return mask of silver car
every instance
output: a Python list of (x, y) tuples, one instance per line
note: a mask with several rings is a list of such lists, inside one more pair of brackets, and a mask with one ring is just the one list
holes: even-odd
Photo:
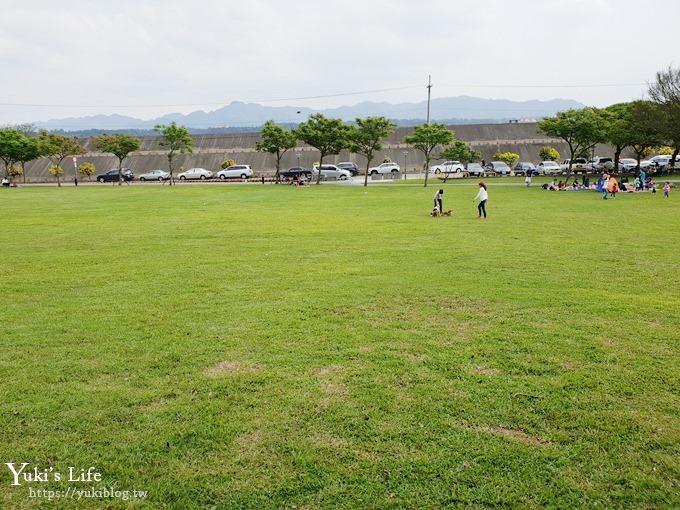
[(320, 170), (322, 180), (325, 179), (329, 179), (346, 180), (350, 178), (351, 174), (348, 170), (342, 169), (334, 165), (329, 164), (325, 164), (320, 167), (314, 166), (312, 169), (312, 173), (315, 178), (318, 175)]
[(563, 170), (557, 162), (553, 161), (543, 161), (539, 163), (537, 168), (539, 172), (543, 175), (556, 175), (561, 174)]
[(221, 170), (217, 172), (216, 176), (221, 179), (232, 178), (237, 178), (246, 179), (253, 176), (253, 172), (249, 165), (232, 165), (225, 169)]
[(213, 177), (212, 171), (201, 168), (193, 168), (178, 174), (177, 178), (181, 180), (198, 179), (204, 180), (209, 179)]
[(139, 178), (140, 181), (155, 180), (160, 181), (164, 180), (168, 180), (170, 177), (170, 173), (163, 170), (150, 170), (140, 175)]

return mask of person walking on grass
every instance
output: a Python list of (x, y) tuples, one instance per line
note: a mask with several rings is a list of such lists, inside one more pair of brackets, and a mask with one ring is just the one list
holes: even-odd
[(434, 208), (438, 209), (440, 214), (444, 211), (443, 206), (443, 198), (444, 190), (440, 189), (435, 193), (434, 198)]
[(669, 198), (670, 186), (669, 180), (664, 183), (663, 190), (663, 194), (664, 198)]
[(477, 194), (473, 200), (478, 201), (478, 219), (487, 219), (486, 204), (488, 198), (488, 194), (486, 186), (484, 182), (480, 180), (479, 185), (479, 190)]

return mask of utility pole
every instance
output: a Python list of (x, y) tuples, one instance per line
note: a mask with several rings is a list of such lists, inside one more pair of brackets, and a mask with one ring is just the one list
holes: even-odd
[(431, 83), (431, 75), (428, 75), (428, 83), (427, 87), (428, 91), (427, 108), (427, 118), (426, 123), (429, 124), (430, 120), (430, 101), (432, 84)]

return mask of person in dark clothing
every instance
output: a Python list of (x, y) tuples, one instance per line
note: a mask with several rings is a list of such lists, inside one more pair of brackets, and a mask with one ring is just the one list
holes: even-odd
[(440, 189), (435, 193), (434, 198), (434, 207), (438, 209), (440, 213), (443, 212), (443, 196), (444, 190)]

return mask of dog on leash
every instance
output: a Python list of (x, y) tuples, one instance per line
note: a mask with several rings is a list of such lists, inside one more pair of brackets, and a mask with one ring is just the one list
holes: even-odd
[(444, 211), (440, 213), (438, 208), (435, 208), (428, 214), (432, 217), (447, 216), (451, 216), (452, 214), (452, 210), (450, 210)]

